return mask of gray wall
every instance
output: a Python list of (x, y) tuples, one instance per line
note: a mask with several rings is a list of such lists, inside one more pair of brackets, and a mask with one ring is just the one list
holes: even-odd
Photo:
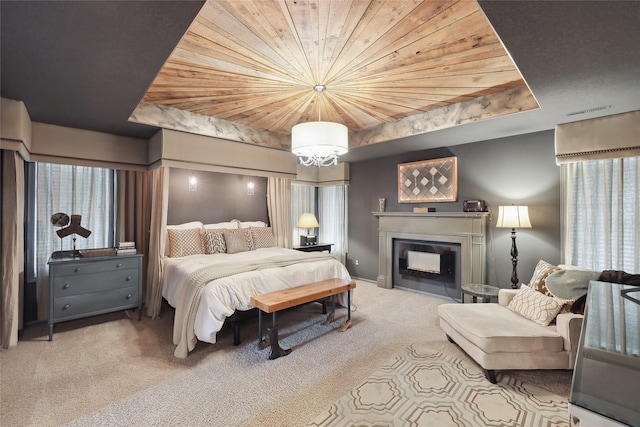
[[(172, 168), (170, 172), (167, 224), (177, 224), (197, 220), (207, 223), (225, 222), (234, 219), (245, 221), (263, 221), (269, 224), (266, 199), (267, 183), (267, 178), (202, 171), (195, 171)], [(196, 191), (188, 191), (188, 179), (192, 172), (198, 177), (198, 187)], [(254, 195), (247, 195), (247, 184), (251, 181), (255, 183)]]
[[(371, 213), (378, 210), (378, 198), (387, 197), (387, 211), (411, 212), (416, 206), (431, 206), (442, 212), (462, 211), (462, 201), (469, 199), (484, 199), (492, 212), (487, 241), (487, 283), (504, 288), (509, 287), (512, 268), (510, 253), (511, 245), (510, 229), (494, 228), (499, 205), (519, 204), (528, 205), (532, 229), (517, 229), (518, 265), (519, 282), (528, 282), (538, 260), (543, 259), (551, 263), (560, 263), (560, 213), (560, 168), (555, 163), (553, 130), (536, 133), (449, 147), (415, 152), (358, 162), (350, 163), (349, 208), (349, 252), (347, 258), (347, 268), (353, 276), (376, 281), (378, 271), (378, 219)], [(445, 157), (456, 156), (458, 161), (458, 201), (454, 203), (397, 203), (397, 165), (401, 163)]]

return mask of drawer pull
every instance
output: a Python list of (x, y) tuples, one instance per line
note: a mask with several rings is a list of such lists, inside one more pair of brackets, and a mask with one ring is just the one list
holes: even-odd
[(69, 309), (70, 307), (70, 305), (69, 304), (65, 304), (62, 309), (65, 310)]
[(133, 277), (129, 276), (126, 278), (126, 281), (130, 281), (132, 278)]
[(63, 289), (67, 289), (71, 286), (67, 283), (65, 285), (64, 283)]
[(126, 299), (131, 299), (132, 295), (133, 294), (128, 294), (126, 297)]
[(119, 263), (116, 265), (116, 268), (120, 268), (122, 265), (123, 264)]

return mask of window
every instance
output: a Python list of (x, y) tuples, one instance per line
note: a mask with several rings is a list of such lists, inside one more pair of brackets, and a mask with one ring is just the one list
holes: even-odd
[[(345, 185), (315, 187), (310, 185), (292, 184), (291, 203), (292, 207), (291, 214), (291, 220), (295, 227), (302, 213), (315, 213), (320, 226), (317, 232), (319, 242), (332, 243), (332, 253), (338, 256), (344, 264), (346, 259), (347, 247), (347, 186)], [(293, 244), (298, 245), (300, 234), (306, 234), (306, 230), (302, 230), (294, 227)]]
[(571, 163), (563, 165), (562, 170), (565, 187), (564, 200), (564, 255), (566, 263), (599, 270), (622, 270), (634, 274), (640, 274), (640, 186), (640, 157)]
[(320, 223), (316, 209), (316, 187), (311, 185), (299, 184), (291, 184), (291, 222), (294, 226), (292, 240), (294, 246), (299, 244), (301, 234), (306, 234), (307, 229), (299, 229), (296, 226), (300, 217), (303, 213), (313, 213)]
[[(38, 319), (46, 318), (48, 300), (45, 300), (48, 275), (47, 263), (53, 251), (72, 250), (75, 236), (76, 249), (114, 247), (115, 187), (115, 171), (110, 169), (43, 163), (28, 163), (27, 207), (26, 252), (27, 282), (37, 282)], [(69, 217), (73, 214), (81, 215), (81, 225), (92, 232), (87, 238), (73, 235), (61, 238), (56, 233), (59, 228), (50, 223), (52, 215), (59, 212), (66, 213)]]
[(338, 185), (336, 186), (323, 186), (318, 188), (318, 199), (319, 221), (320, 225), (319, 232), (319, 240), (323, 242), (333, 243), (332, 252), (338, 256), (343, 263), (346, 262), (347, 244), (347, 239), (348, 233), (347, 226), (348, 222), (347, 211), (347, 185)]

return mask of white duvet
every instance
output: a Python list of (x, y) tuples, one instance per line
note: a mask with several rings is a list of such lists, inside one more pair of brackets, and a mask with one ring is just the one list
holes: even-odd
[[(242, 273), (211, 281), (204, 287), (196, 314), (194, 329), (198, 340), (210, 343), (216, 343), (216, 334), (221, 328), (226, 318), (232, 315), (235, 310), (245, 311), (251, 309), (250, 296), (331, 278), (350, 279), (348, 271), (337, 259), (309, 262)], [(275, 247), (232, 254), (194, 255), (185, 257), (164, 259), (163, 296), (172, 307), (176, 307), (184, 293), (186, 280), (190, 273), (208, 265), (256, 260), (285, 255), (294, 250)], [(295, 251), (295, 255), (300, 255), (300, 251)]]

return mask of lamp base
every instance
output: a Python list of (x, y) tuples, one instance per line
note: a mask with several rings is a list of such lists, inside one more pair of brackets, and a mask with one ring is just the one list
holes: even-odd
[(512, 271), (511, 280), (512, 286), (511, 284), (512, 289), (517, 289), (519, 286), (519, 279), (517, 273), (518, 251), (516, 245), (516, 234), (515, 229), (512, 229), (511, 237), (512, 239), (511, 258), (512, 256)]
[(300, 238), (300, 246), (304, 246), (317, 245), (317, 239), (315, 235), (301, 235)]

